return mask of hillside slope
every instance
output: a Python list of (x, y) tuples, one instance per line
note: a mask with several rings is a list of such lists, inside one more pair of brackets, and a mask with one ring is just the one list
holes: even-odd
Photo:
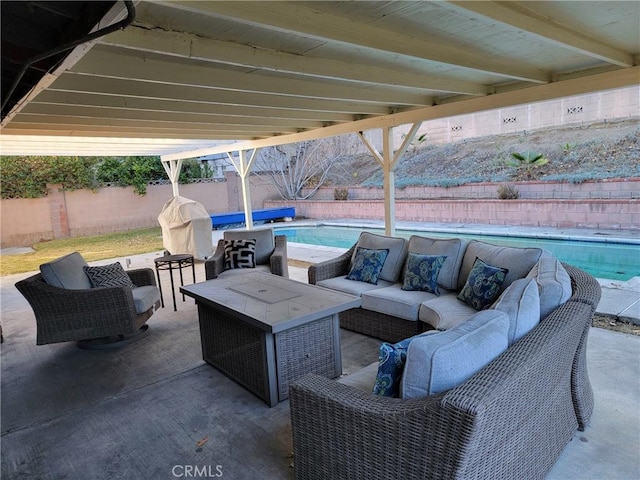
[[(468, 139), (445, 145), (429, 145), (428, 140), (416, 148), (411, 147), (396, 169), (396, 187), (412, 185), (451, 186), (484, 181), (507, 182), (526, 180), (551, 180), (577, 183), (591, 179), (640, 177), (640, 121), (630, 120), (541, 130)], [(363, 155), (347, 160), (336, 168), (331, 178), (331, 185), (382, 186), (383, 176), (382, 171), (371, 155)], [(528, 151), (544, 154), (550, 161), (545, 165), (534, 168), (527, 172), (525, 168), (509, 166), (507, 162), (511, 157), (511, 153), (524, 153)]]

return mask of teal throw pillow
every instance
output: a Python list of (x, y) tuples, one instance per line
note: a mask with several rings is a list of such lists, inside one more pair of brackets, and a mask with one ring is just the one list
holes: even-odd
[(377, 284), (381, 272), (389, 252), (389, 249), (369, 249), (358, 246), (353, 263), (349, 273), (346, 278), (352, 280), (365, 282), (373, 284)]
[(477, 257), (467, 279), (467, 281), (457, 297), (475, 309), (479, 311), (486, 309), (497, 299), (500, 293), (500, 289), (508, 273), (508, 269), (492, 266), (487, 264)]
[(409, 252), (406, 265), (402, 290), (409, 291), (425, 291), (436, 295), (440, 295), (437, 282), (438, 276), (447, 256), (437, 256), (420, 254)]

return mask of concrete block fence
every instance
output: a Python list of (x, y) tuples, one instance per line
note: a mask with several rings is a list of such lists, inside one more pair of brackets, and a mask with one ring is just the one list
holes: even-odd
[[(400, 221), (458, 223), (502, 225), (538, 226), (564, 228), (581, 228), (635, 230), (640, 231), (640, 200), (484, 200), (480, 201), (460, 200), (396, 200), (396, 219)], [(265, 201), (265, 208), (273, 208), (283, 206), (296, 206), (296, 216), (317, 219), (384, 219), (384, 202), (380, 200), (315, 201), (307, 200), (303, 201)]]
[[(598, 181), (587, 181), (577, 184), (544, 181), (510, 182), (518, 191), (521, 199), (640, 199), (640, 178), (610, 179)], [(484, 182), (452, 187), (440, 187), (418, 186), (396, 188), (396, 199), (498, 199), (497, 191), (501, 183)], [(384, 198), (383, 188), (373, 187), (352, 186), (348, 188), (348, 200), (380, 200)], [(317, 200), (334, 200), (334, 194), (336, 187), (322, 187), (312, 199)]]
[[(547, 182), (526, 182), (515, 184), (521, 193), (521, 198), (516, 200), (500, 200), (496, 198), (498, 184), (482, 184), (451, 188), (414, 187), (397, 190), (395, 206), (396, 219), (400, 221), (535, 226), (566, 228), (640, 230), (640, 179), (586, 182), (578, 185)], [(349, 189), (348, 201), (335, 201), (326, 197), (333, 194), (333, 189), (325, 189), (312, 200), (298, 201), (265, 201), (265, 209), (287, 205), (295, 205), (297, 216), (318, 219), (339, 219), (351, 218), (384, 220), (384, 203), (381, 189), (364, 189), (357, 187)], [(523, 199), (522, 190), (529, 192)]]
[[(486, 183), (450, 188), (414, 187), (396, 190), (396, 219), (403, 221), (539, 226), (640, 230), (640, 179), (619, 179), (573, 185), (548, 182), (524, 182), (514, 184), (521, 194), (519, 200), (497, 200), (497, 184)], [(172, 196), (171, 185), (150, 185), (145, 196), (136, 195), (131, 188), (108, 187), (95, 191), (66, 191), (59, 186), (52, 185), (48, 196), (43, 198), (0, 200), (1, 236), (0, 247), (27, 246), (43, 240), (107, 233), (145, 227), (158, 226), (157, 217), (163, 205)], [(383, 190), (378, 188), (350, 187), (347, 201), (334, 201), (334, 188), (323, 188), (311, 201), (282, 201), (266, 176), (251, 176), (252, 208), (269, 208), (295, 205), (297, 216), (318, 219), (337, 219), (352, 218), (384, 220)], [(223, 182), (180, 185), (180, 194), (203, 204), (209, 213), (236, 211), (243, 209), (240, 184), (236, 175), (231, 172)]]

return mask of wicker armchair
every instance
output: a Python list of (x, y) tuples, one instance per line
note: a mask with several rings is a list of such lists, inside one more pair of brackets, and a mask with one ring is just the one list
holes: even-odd
[[(159, 292), (157, 288), (153, 270), (148, 268), (126, 271), (140, 294), (134, 299), (134, 293), (130, 287), (122, 286), (91, 288), (64, 288), (47, 283), (41, 272), (16, 283), (16, 287), (29, 303), (35, 314), (37, 326), (37, 345), (63, 342), (76, 341), (81, 348), (94, 349), (115, 348), (139, 339), (148, 333), (146, 322), (160, 305)], [(81, 265), (85, 262), (77, 252), (57, 260), (73, 259)]]
[(256, 239), (256, 268), (273, 274), (288, 278), (287, 236), (283, 235), (274, 235), (273, 230), (269, 228), (267, 229), (246, 230), (238, 231), (225, 231), (223, 235), (224, 238), (219, 240), (215, 251), (212, 257), (205, 261), (205, 275), (207, 280), (214, 279), (223, 273), (228, 274), (240, 272), (246, 273), (246, 270), (239, 269), (235, 272), (226, 269), (225, 264), (225, 241), (229, 240), (252, 239)]

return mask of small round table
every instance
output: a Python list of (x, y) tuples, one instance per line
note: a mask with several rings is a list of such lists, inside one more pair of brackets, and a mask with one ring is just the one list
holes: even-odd
[[(161, 298), (161, 304), (164, 309), (164, 304), (163, 293), (160, 278), (160, 270), (168, 270), (170, 275), (171, 286), (174, 311), (177, 311), (175, 293), (175, 289), (173, 275), (173, 270), (175, 269), (179, 270), (181, 286), (184, 286), (183, 279), (182, 269), (191, 266), (192, 268), (193, 280), (194, 284), (196, 282), (194, 258), (193, 255), (187, 254), (177, 254), (173, 255), (167, 255), (154, 259), (158, 285)], [(185, 302), (185, 297), (183, 293), (182, 298)]]

